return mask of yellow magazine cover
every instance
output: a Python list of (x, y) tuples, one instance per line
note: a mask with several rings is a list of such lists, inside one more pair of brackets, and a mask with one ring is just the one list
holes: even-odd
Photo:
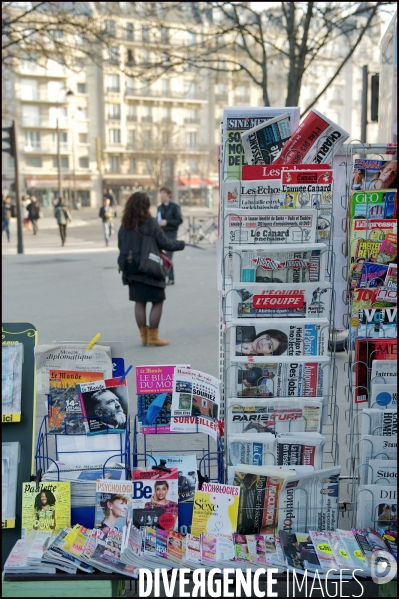
[(49, 428), (49, 432), (55, 434), (85, 434), (86, 432), (82, 416), (82, 412), (80, 402), (76, 385), (78, 384), (103, 380), (103, 372), (86, 372), (66, 370), (55, 370), (51, 369), (49, 373), (48, 420)]
[(30, 482), (22, 484), (22, 539), (33, 530), (38, 530), (42, 531), (47, 530), (58, 533), (65, 527), (70, 526), (71, 505), (70, 502), (70, 482), (51, 482), (39, 483), (38, 489), (35, 482)]
[(217, 483), (203, 483), (200, 491), (196, 491), (194, 497), (194, 502), (191, 535), (199, 536), (203, 533), (222, 534), (230, 534), (236, 532), (238, 512), (240, 488), (237, 486), (226, 485)]

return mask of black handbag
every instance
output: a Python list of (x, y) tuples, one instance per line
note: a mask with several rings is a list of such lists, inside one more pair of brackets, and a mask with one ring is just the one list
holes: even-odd
[(163, 280), (166, 280), (166, 269), (161, 254), (161, 253), (153, 236), (148, 235), (144, 235), (142, 241), (141, 252), (139, 266), (139, 271), (146, 274), (151, 277)]

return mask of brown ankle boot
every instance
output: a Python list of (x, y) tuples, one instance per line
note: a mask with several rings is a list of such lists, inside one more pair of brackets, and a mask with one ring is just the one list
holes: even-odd
[(149, 328), (148, 331), (148, 335), (147, 346), (164, 346), (169, 345), (169, 341), (163, 340), (158, 337), (158, 328), (154, 329)]
[(141, 341), (143, 346), (147, 346), (148, 336), (148, 326), (144, 326), (146, 327), (139, 327), (139, 329), (141, 337)]

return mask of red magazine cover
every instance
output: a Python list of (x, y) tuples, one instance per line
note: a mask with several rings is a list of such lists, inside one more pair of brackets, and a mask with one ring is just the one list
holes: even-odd
[(354, 400), (355, 404), (364, 404), (368, 402), (368, 393), (370, 386), (369, 373), (371, 373), (371, 367), (374, 360), (397, 360), (397, 339), (391, 338), (369, 338), (365, 339), (359, 339), (356, 341), (355, 368), (355, 379)]

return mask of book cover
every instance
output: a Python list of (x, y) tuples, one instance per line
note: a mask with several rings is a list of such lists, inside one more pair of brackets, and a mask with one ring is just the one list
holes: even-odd
[(331, 283), (308, 282), (301, 285), (297, 283), (279, 285), (275, 283), (256, 283), (243, 285), (239, 283), (233, 284), (233, 290), (230, 294), (232, 306), (232, 318), (293, 318), (328, 317), (331, 303)]
[(126, 379), (121, 383), (119, 378), (110, 379), (87, 383), (82, 383), (77, 385), (78, 393), (87, 435), (92, 435), (110, 433), (124, 433), (126, 430), (128, 414), (128, 393)]
[(2, 529), (9, 528), (15, 528), (16, 508), (17, 486), (18, 470), (20, 458), (20, 442), (3, 442), (2, 445)]
[[(145, 434), (170, 433), (171, 408), (173, 387), (173, 377), (175, 365), (147, 365), (147, 366), (136, 366), (136, 386), (139, 432)], [(187, 364), (184, 368), (191, 368)]]
[(36, 530), (42, 531), (45, 530), (58, 533), (65, 527), (70, 525), (71, 510), (70, 499), (70, 482), (61, 482), (41, 483), (37, 486), (35, 482), (31, 482), (22, 484), (22, 539), (31, 531)]
[(323, 318), (302, 320), (298, 319), (275, 319), (262, 322), (258, 319), (248, 320), (244, 326), (237, 324), (237, 320), (232, 319), (231, 334), (231, 356), (251, 356), (263, 359), (268, 356), (289, 356), (295, 358), (299, 356), (321, 356), (326, 355), (328, 348), (328, 339), (329, 331), (328, 320)]
[(161, 528), (166, 531), (173, 530), (178, 530), (178, 468), (170, 468), (170, 472), (149, 468), (134, 468), (132, 473), (133, 485), (132, 503), (133, 511), (133, 525), (137, 528), (148, 526), (156, 529)]
[(350, 214), (352, 219), (357, 218), (378, 219), (387, 218), (386, 215), (390, 214), (392, 219), (394, 200), (395, 202), (395, 192), (387, 189), (381, 189), (383, 190), (355, 191), (352, 196)]
[(129, 481), (113, 482), (107, 479), (96, 480), (95, 511), (94, 527), (102, 530), (105, 534), (109, 533), (110, 529), (115, 529), (123, 532), (125, 527), (129, 526), (132, 519), (132, 503), (133, 483)]
[[(395, 363), (394, 372), (397, 373), (396, 359), (397, 361), (397, 339), (386, 339), (381, 338), (377, 339), (359, 339), (356, 341), (355, 356), (356, 367), (355, 374), (355, 387), (354, 400), (355, 404), (367, 403), (369, 398), (369, 389), (370, 381), (379, 376), (375, 370), (373, 371), (373, 364), (376, 360), (380, 361), (389, 360), (390, 363)], [(369, 378), (371, 372), (371, 379)], [(381, 373), (385, 371), (381, 370)]]
[(240, 489), (235, 486), (212, 483), (203, 483), (201, 490), (195, 491), (191, 535), (198, 536), (204, 533), (208, 533), (213, 534), (217, 533), (230, 534), (236, 531)]
[(103, 380), (103, 373), (93, 371), (83, 372), (67, 370), (50, 370), (49, 375), (48, 422), (48, 429), (49, 433), (58, 434), (85, 434), (86, 430), (84, 425), (78, 392), (76, 385), (101, 380)]
[(22, 373), (24, 354), (24, 347), (22, 343), (17, 343), (10, 345), (2, 344), (2, 418), (3, 422), (20, 422), (21, 418), (21, 401)]
[(316, 239), (316, 231), (317, 211), (313, 209), (292, 211), (270, 210), (261, 211), (240, 209), (227, 210), (224, 222), (224, 239), (227, 244), (241, 244), (274, 243), (278, 244), (295, 243), (314, 243)]
[(231, 256), (231, 274), (235, 282), (251, 283), (282, 284), (316, 283), (324, 281), (325, 269), (325, 263), (327, 248), (325, 244), (306, 244), (306, 246), (297, 244), (273, 244), (265, 245), (255, 248), (248, 245), (234, 247)]

